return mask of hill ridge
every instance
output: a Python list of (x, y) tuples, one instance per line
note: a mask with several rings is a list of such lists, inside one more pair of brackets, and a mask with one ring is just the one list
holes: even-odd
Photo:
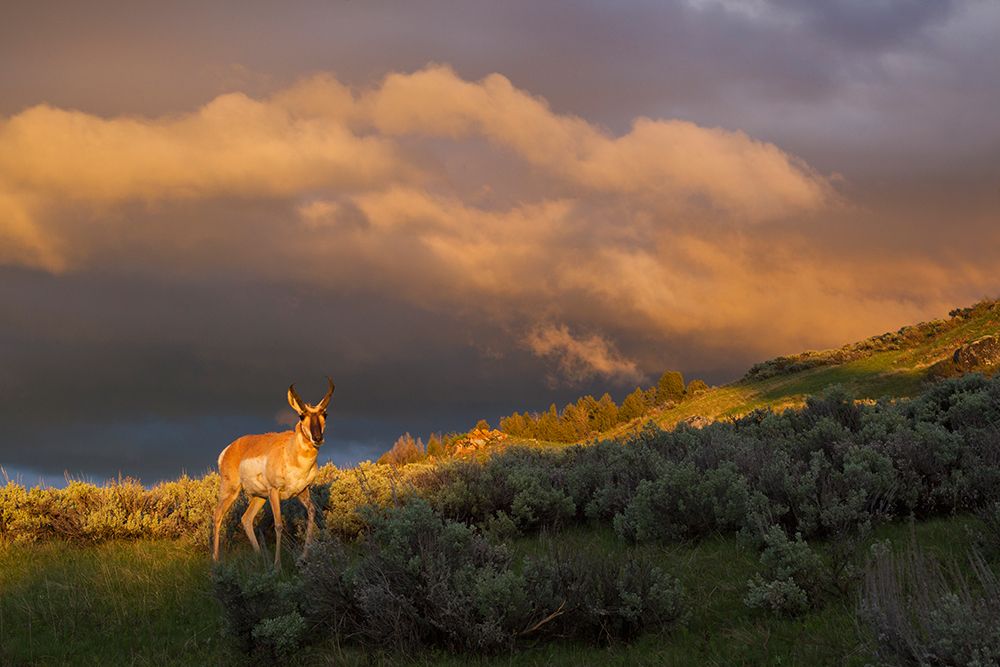
[[(1000, 300), (987, 299), (970, 306), (949, 311), (949, 317), (910, 325), (836, 348), (779, 357), (753, 365), (742, 378), (730, 383), (712, 388), (677, 405), (659, 409), (639, 420), (639, 426), (651, 421), (667, 429), (689, 419), (713, 420), (739, 416), (760, 407), (778, 410), (802, 406), (806, 397), (833, 385), (842, 385), (855, 400), (887, 398), (911, 398), (930, 382), (971, 371), (993, 374), (999, 367), (996, 362), (975, 367), (956, 367), (954, 360), (963, 348), (987, 336), (1000, 334)], [(603, 437), (617, 437), (638, 427), (635, 423), (601, 435)]]

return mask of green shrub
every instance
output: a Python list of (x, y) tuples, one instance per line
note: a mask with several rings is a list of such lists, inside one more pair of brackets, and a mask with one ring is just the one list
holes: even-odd
[(521, 448), (512, 448), (483, 462), (460, 461), (447, 464), (434, 473), (434, 485), (428, 494), (434, 506), (446, 517), (465, 522), (484, 525), (503, 513), (522, 531), (544, 526), (553, 527), (563, 525), (577, 516), (577, 506), (567, 487), (562, 466), (564, 458), (557, 453)]
[(306, 630), (306, 622), (298, 612), (294, 611), (281, 616), (267, 618), (259, 623), (253, 628), (252, 635), (255, 642), (258, 646), (267, 648), (273, 657), (279, 660), (285, 660), (293, 656), (301, 646)]
[(513, 521), (523, 530), (540, 526), (559, 527), (576, 515), (576, 506), (571, 497), (550, 479), (527, 468), (522, 468), (507, 478), (514, 490), (514, 496), (510, 508)]
[(0, 536), (15, 542), (31, 542), (48, 537), (51, 532), (52, 517), (40, 501), (46, 494), (46, 490), (36, 487), (30, 490), (10, 481), (0, 489)]
[(749, 493), (746, 481), (736, 470), (735, 465), (729, 463), (703, 471), (690, 462), (680, 464), (666, 463), (655, 479), (641, 481), (629, 505), (613, 519), (615, 530), (621, 537), (636, 541), (655, 539), (667, 540), (687, 538), (706, 534), (713, 530), (731, 530), (740, 528), (745, 521)]
[[(365, 509), (366, 525), (360, 558), (345, 570), (343, 560), (337, 557), (326, 567), (313, 561), (305, 571), (304, 589), (312, 587), (312, 578), (318, 576), (320, 589), (335, 591), (335, 613), (352, 612), (353, 619), (328, 619), (326, 624), (338, 628), (350, 623), (357, 639), (366, 645), (406, 647), (422, 645), (488, 652), (512, 646), (515, 628), (522, 624), (526, 613), (526, 596), (522, 580), (510, 566), (510, 556), (504, 548), (491, 544), (475, 530), (463, 524), (442, 519), (423, 500), (416, 499), (391, 510)], [(314, 609), (306, 609), (306, 616), (323, 616)], [(330, 568), (345, 573), (339, 580)], [(316, 558), (328, 558), (322, 550)]]
[(679, 582), (645, 560), (630, 554), (621, 558), (582, 550), (572, 551), (550, 549), (544, 557), (526, 560), (524, 567), (526, 586), (532, 597), (533, 618), (538, 619), (528, 629), (528, 634), (544, 634), (609, 643), (616, 640), (628, 640), (645, 631), (660, 631), (683, 620), (682, 590)]
[(219, 476), (215, 473), (211, 473), (202, 478), (192, 478), (185, 475), (176, 480), (157, 484), (148, 491), (149, 499), (148, 511), (155, 516), (162, 517), (158, 523), (157, 537), (170, 537), (187, 536), (197, 542), (208, 544), (211, 537), (212, 519), (218, 495)]
[(305, 623), (298, 611), (296, 602), (300, 589), (296, 582), (282, 581), (279, 575), (269, 570), (244, 574), (231, 565), (218, 565), (212, 570), (213, 590), (223, 610), (224, 631), (242, 651), (265, 658), (280, 659), (289, 656), (302, 645), (305, 639)]
[(360, 509), (369, 505), (388, 506), (398, 503), (418, 492), (418, 479), (430, 467), (426, 465), (411, 465), (400, 468), (363, 462), (355, 467), (336, 471), (331, 477), (328, 488), (326, 505), (323, 513), (327, 530), (349, 539), (355, 537), (364, 529), (365, 523), (359, 513)]
[(487, 654), (512, 648), (519, 639), (573, 636), (603, 643), (633, 637), (645, 630), (665, 628), (679, 620), (682, 606), (679, 582), (643, 560), (630, 555), (611, 561), (591, 554), (550, 552), (516, 566), (507, 549), (466, 524), (442, 518), (424, 500), (412, 498), (399, 507), (369, 507), (362, 510), (365, 526), (357, 549), (349, 549), (336, 537), (323, 538), (300, 562), (299, 576), (289, 581), (271, 573), (242, 575), (230, 567), (218, 567), (214, 573), (215, 593), (226, 611), (226, 631), (247, 654), (280, 659), (291, 655), (304, 643), (332, 636), (370, 649), (432, 647)]
[(625, 509), (632, 500), (640, 484), (644, 481), (656, 479), (663, 465), (664, 458), (650, 442), (655, 437), (659, 437), (662, 432), (647, 428), (640, 435), (625, 443), (606, 442), (590, 448), (578, 448), (566, 454), (574, 458), (573, 464), (568, 466), (567, 480), (572, 493), (585, 516), (591, 519), (610, 520)]
[(795, 580), (790, 578), (776, 579), (765, 579), (757, 575), (748, 584), (748, 591), (744, 599), (746, 605), (751, 608), (759, 608), (782, 614), (795, 615), (808, 611), (811, 605), (809, 595)]
[(820, 558), (797, 533), (792, 541), (780, 527), (774, 525), (763, 536), (765, 547), (760, 558), (763, 574), (758, 573), (748, 583), (748, 592), (744, 599), (746, 605), (752, 608), (760, 608), (783, 614), (793, 615), (800, 614), (817, 605), (827, 575)]
[(137, 481), (130, 479), (113, 480), (103, 486), (73, 480), (62, 489), (35, 487), (27, 490), (12, 481), (0, 488), (0, 535), (13, 541), (29, 542), (53, 538), (97, 542), (112, 539), (167, 538), (182, 538), (207, 542), (217, 492), (218, 475), (212, 474), (200, 479), (192, 479), (185, 476), (175, 481), (159, 484), (147, 490)]
[(299, 561), (299, 577), (303, 583), (300, 587), (298, 599), (298, 610), (306, 620), (309, 627), (316, 628), (319, 635), (330, 634), (348, 637), (356, 635), (358, 631), (358, 617), (350, 575), (353, 559), (341, 539), (323, 534), (312, 547), (308, 555)]

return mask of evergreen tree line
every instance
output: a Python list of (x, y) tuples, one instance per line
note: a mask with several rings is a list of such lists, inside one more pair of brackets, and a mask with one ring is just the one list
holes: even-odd
[(380, 456), (376, 463), (403, 465), (422, 461), (430, 457), (439, 458), (445, 457), (453, 447), (453, 442), (459, 438), (459, 434), (450, 434), (444, 435), (433, 433), (429, 435), (426, 444), (421, 437), (414, 438), (408, 431), (398, 438), (391, 449)]
[(565, 406), (560, 413), (553, 403), (545, 413), (516, 413), (500, 419), (499, 427), (502, 432), (512, 436), (559, 442), (575, 442), (647, 414), (651, 409), (682, 401), (709, 387), (701, 380), (695, 379), (686, 385), (682, 373), (678, 371), (668, 370), (663, 373), (655, 386), (644, 389), (638, 386), (618, 406), (608, 393), (604, 393), (598, 400), (588, 394)]
[[(608, 393), (604, 393), (598, 400), (588, 394), (565, 406), (561, 413), (553, 403), (544, 413), (514, 413), (499, 420), (499, 429), (507, 435), (556, 442), (575, 442), (643, 416), (654, 408), (678, 403), (708, 388), (704, 381), (696, 379), (685, 385), (682, 372), (669, 370), (663, 373), (655, 386), (644, 388), (638, 387), (618, 405)], [(462, 434), (454, 433), (445, 434), (431, 433), (425, 441), (406, 432), (397, 439), (392, 448), (383, 454), (376, 462), (402, 465), (423, 461), (429, 458), (443, 458), (453, 453), (455, 443), (462, 438)], [(475, 428), (486, 430), (490, 428), (488, 422), (480, 419)]]

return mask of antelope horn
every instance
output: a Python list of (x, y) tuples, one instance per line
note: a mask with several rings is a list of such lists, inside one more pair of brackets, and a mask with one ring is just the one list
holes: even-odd
[(305, 410), (305, 404), (294, 388), (294, 384), (291, 384), (288, 390), (288, 401), (290, 405), (297, 413), (302, 414)]
[(327, 406), (334, 392), (335, 386), (331, 378), (328, 375), (327, 377), (329, 388), (327, 393), (318, 405), (317, 407), (320, 409), (325, 409)]

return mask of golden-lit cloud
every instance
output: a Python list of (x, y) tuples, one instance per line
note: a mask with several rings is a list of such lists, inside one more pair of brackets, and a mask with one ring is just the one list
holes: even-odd
[(811, 209), (821, 205), (827, 190), (823, 180), (774, 146), (752, 140), (740, 133), (704, 128), (685, 122), (638, 119), (630, 133), (616, 139), (579, 118), (553, 113), (543, 101), (516, 88), (500, 74), (476, 82), (463, 81), (446, 67), (431, 67), (412, 74), (391, 74), (378, 87), (355, 94), (330, 76), (316, 76), (262, 100), (231, 92), (190, 113), (156, 118), (123, 117), (107, 118), (39, 104), (0, 123), (0, 185), (7, 201), (2, 230), (29, 250), (21, 261), (53, 268), (61, 263), (40, 250), (38, 238), (48, 235), (45, 211), (25, 205), (31, 199), (75, 205), (106, 205), (135, 200), (169, 200), (249, 196), (294, 197), (317, 191), (371, 191), (412, 181), (421, 172), (433, 179), (433, 167), (397, 147), (404, 138), (446, 137), (457, 141), (485, 138), (497, 150), (508, 150), (547, 175), (577, 186), (582, 197), (615, 193), (639, 198), (655, 210), (682, 209), (693, 201), (744, 222)]
[(413, 74), (388, 75), (381, 87), (362, 98), (377, 129), (389, 135), (426, 134), (457, 139), (476, 135), (513, 152), (531, 164), (595, 192), (618, 193), (643, 198), (650, 206), (676, 209), (696, 199), (716, 210), (748, 221), (811, 210), (821, 205), (829, 194), (826, 183), (803, 164), (771, 144), (755, 141), (742, 133), (702, 127), (686, 121), (636, 118), (629, 133), (616, 138), (579, 118), (552, 113), (545, 101), (514, 87), (506, 77), (495, 73), (478, 82), (461, 81), (448, 67), (432, 67)]
[(554, 358), (563, 377), (573, 381), (581, 382), (597, 376), (607, 380), (629, 383), (639, 383), (645, 379), (634, 361), (624, 358), (609, 341), (598, 335), (577, 337), (573, 336), (566, 325), (542, 325), (530, 331), (523, 342), (537, 356)]
[(30, 195), (4, 190), (0, 185), (0, 265), (22, 265), (35, 266), (57, 272), (63, 269), (65, 264), (61, 254), (56, 248), (57, 240), (44, 232), (36, 222), (35, 215), (37, 208)]
[[(704, 348), (730, 349), (736, 337), (752, 355), (835, 343), (896, 322), (916, 319), (954, 298), (954, 290), (918, 293), (924, 284), (947, 284), (959, 274), (964, 286), (989, 286), (990, 278), (974, 268), (831, 252), (816, 246), (812, 227), (844, 207), (828, 182), (800, 159), (740, 131), (702, 127), (686, 121), (637, 118), (621, 136), (575, 116), (554, 112), (543, 99), (518, 88), (500, 74), (468, 82), (446, 67), (433, 66), (408, 74), (391, 74), (372, 88), (352, 89), (329, 75), (316, 76), (262, 98), (227, 93), (188, 113), (156, 117), (103, 117), (40, 104), (0, 121), (0, 263), (63, 272), (119, 261), (135, 267), (135, 248), (156, 248), (147, 270), (233, 271), (343, 290), (361, 290), (494, 323), (511, 331), (512, 346), (526, 344), (535, 354), (552, 359), (571, 380), (597, 375), (624, 384), (651, 373), (667, 340), (695, 337)], [(225, 220), (241, 201), (268, 207), (254, 222)]]

